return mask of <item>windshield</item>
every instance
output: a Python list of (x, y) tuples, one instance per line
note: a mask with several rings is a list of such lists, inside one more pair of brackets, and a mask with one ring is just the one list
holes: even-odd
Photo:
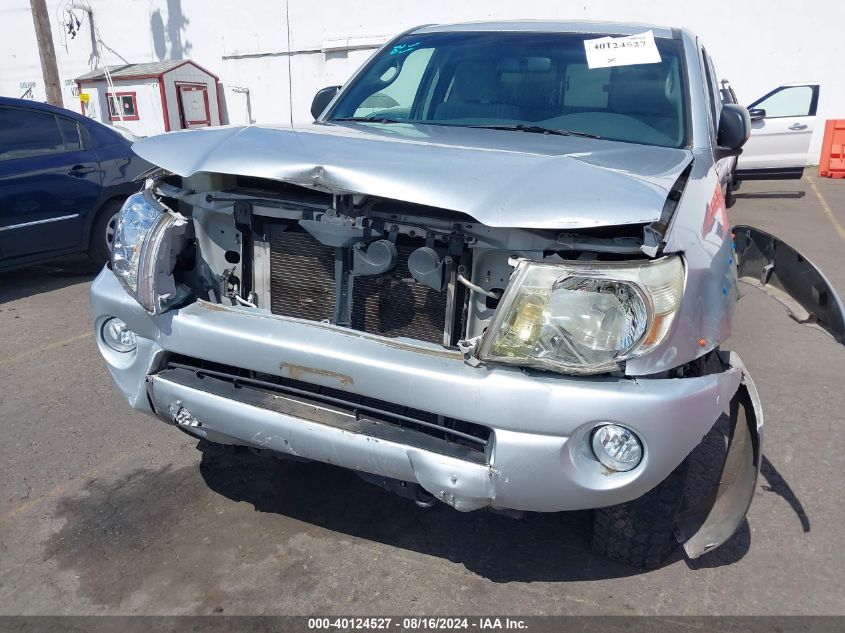
[(588, 69), (583, 40), (599, 38), (601, 34), (579, 34), (464, 32), (404, 36), (374, 58), (342, 95), (327, 120), (372, 119), (382, 122), (403, 122), (461, 126), (498, 126), (525, 131), (560, 130), (627, 142), (680, 148), (686, 145), (684, 77), (680, 41), (655, 38), (661, 62)]

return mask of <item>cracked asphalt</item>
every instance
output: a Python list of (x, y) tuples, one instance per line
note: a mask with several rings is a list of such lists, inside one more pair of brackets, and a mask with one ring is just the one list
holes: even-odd
[[(731, 542), (691, 565), (678, 554), (660, 569), (644, 572), (604, 561), (588, 552), (589, 513), (531, 514), (519, 521), (488, 513), (461, 514), (445, 506), (425, 510), (332, 466), (286, 462), (198, 442), (166, 425), (130, 410), (113, 388), (89, 330), (88, 287), (96, 271), (81, 257), (0, 274), (0, 610), (0, 614), (634, 614), (845, 614), (845, 556), (842, 549), (845, 432), (843, 428), (845, 349), (821, 330), (792, 321), (782, 306), (757, 289), (744, 286), (729, 347), (738, 351), (754, 377), (766, 410), (765, 464), (748, 519)], [(845, 297), (845, 181), (818, 179), (810, 170), (802, 181), (744, 184), (730, 222), (749, 223), (779, 236), (818, 264)]]

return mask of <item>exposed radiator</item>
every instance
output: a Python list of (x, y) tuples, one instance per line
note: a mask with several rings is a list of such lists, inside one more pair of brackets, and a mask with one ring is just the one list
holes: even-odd
[[(354, 277), (351, 324), (354, 329), (389, 337), (402, 337), (442, 344), (446, 314), (447, 292), (434, 290), (415, 281), (408, 270), (407, 261), (411, 252), (422, 244), (399, 244), (397, 245), (398, 257), (396, 266), (384, 275)], [(335, 299), (334, 266), (335, 250), (320, 243), (306, 233), (286, 231), (275, 235), (271, 243), (271, 311), (276, 314), (311, 320), (327, 320), (333, 317)]]
[(315, 321), (331, 319), (333, 315), (335, 300), (334, 267), (334, 249), (321, 244), (305, 233), (291, 232), (282, 232), (273, 237), (271, 244), (270, 256), (271, 298), (271, 313)]

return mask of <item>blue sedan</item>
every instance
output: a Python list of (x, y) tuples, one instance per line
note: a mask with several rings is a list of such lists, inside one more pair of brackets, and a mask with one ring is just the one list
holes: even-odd
[(132, 152), (130, 141), (113, 129), (69, 110), (30, 101), (0, 97), (0, 270), (63, 255), (86, 252), (98, 263), (105, 263), (109, 256), (116, 216), (125, 198), (140, 189), (140, 184), (134, 180), (151, 166)]

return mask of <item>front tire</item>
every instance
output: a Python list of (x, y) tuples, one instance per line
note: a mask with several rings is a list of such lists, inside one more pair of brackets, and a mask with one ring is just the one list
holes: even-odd
[(732, 185), (733, 184), (729, 184), (727, 190), (725, 197), (725, 206), (729, 209), (733, 207), (736, 201), (736, 199)]
[(730, 418), (722, 414), (701, 442), (663, 482), (640, 498), (627, 503), (595, 510), (593, 516), (592, 548), (595, 553), (615, 561), (641, 568), (653, 568), (662, 564), (671, 554), (677, 546), (675, 531), (678, 514), (688, 508), (694, 507), (718, 485), (726, 459), (730, 437)]
[(686, 459), (660, 484), (640, 498), (618, 505), (594, 510), (592, 532), (592, 546), (593, 552), (611, 560), (640, 568), (655, 568), (664, 562), (674, 550), (677, 545), (674, 533), (676, 519), (683, 505), (687, 466)]
[(101, 267), (110, 260), (110, 258), (117, 216), (122, 206), (122, 200), (114, 200), (105, 204), (98, 212), (92, 225), (89, 241), (88, 257)]
[(725, 202), (726, 208), (732, 208), (736, 201), (735, 191), (739, 188), (740, 182), (737, 178), (736, 170), (735, 166), (731, 173), (730, 181), (728, 182), (725, 194)]

